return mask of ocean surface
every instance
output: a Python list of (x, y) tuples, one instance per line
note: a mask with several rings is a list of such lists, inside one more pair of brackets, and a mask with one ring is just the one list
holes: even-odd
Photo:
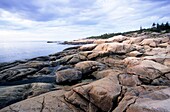
[(0, 63), (5, 62), (12, 62), (17, 60), (21, 60), (34, 58), (40, 56), (46, 56), (50, 54), (51, 54), (64, 50), (66, 48), (74, 46), (72, 45), (63, 45), (55, 43), (48, 43), (45, 41), (31, 41), (27, 42), (25, 41), (19, 42), (20, 41), (16, 42), (0, 42)]

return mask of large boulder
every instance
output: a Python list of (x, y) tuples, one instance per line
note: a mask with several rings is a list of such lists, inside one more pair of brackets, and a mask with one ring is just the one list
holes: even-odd
[(137, 75), (124, 74), (120, 74), (119, 76), (119, 80), (121, 85), (131, 87), (138, 86), (142, 84)]
[(139, 44), (142, 45), (148, 45), (152, 47), (154, 47), (158, 46), (158, 45), (161, 41), (158, 39), (145, 39)]
[(82, 77), (82, 72), (79, 71), (75, 69), (64, 69), (66, 70), (57, 71), (56, 74), (56, 81), (58, 84), (67, 82), (70, 83), (74, 81), (80, 80)]
[(106, 39), (98, 39), (93, 42), (96, 44), (100, 44), (107, 43), (118, 42), (122, 42), (130, 38), (125, 36), (119, 35), (117, 36), (116, 36)]
[(95, 44), (92, 44), (88, 45), (82, 45), (79, 49), (83, 51), (90, 51), (94, 49), (97, 45)]
[(96, 61), (84, 61), (80, 62), (75, 65), (75, 69), (79, 70), (80, 71), (84, 74), (90, 73), (96, 71), (96, 70), (100, 70), (105, 68), (105, 65)]
[(170, 98), (170, 96), (169, 91), (170, 91), (169, 87), (149, 86), (136, 86), (138, 87), (131, 88), (127, 88), (126, 91), (122, 97), (118, 102), (119, 102), (117, 106), (112, 112), (146, 112), (169, 112), (169, 108), (168, 106)]
[(140, 78), (144, 81), (144, 79), (147, 83), (151, 83), (149, 82), (157, 78), (157, 77), (164, 76), (162, 75), (170, 72), (170, 68), (166, 66), (156, 62), (149, 60), (144, 60), (140, 62), (140, 64), (134, 66), (128, 67), (127, 68), (127, 73), (138, 75), (139, 75)]
[(120, 94), (121, 90), (121, 85), (120, 87), (119, 82), (117, 76), (118, 75), (112, 75), (107, 77), (106, 77), (97, 81), (91, 83), (87, 85), (82, 86), (75, 88), (74, 88), (69, 92), (65, 94), (66, 101), (72, 104), (73, 105), (77, 106), (78, 105), (82, 110), (87, 111), (95, 112), (96, 111), (107, 111), (111, 110), (113, 105), (117, 105), (117, 99)]
[(94, 51), (86, 57), (90, 60), (92, 60), (103, 57), (107, 56), (111, 53), (104, 51)]
[(168, 65), (168, 60), (170, 60), (170, 54), (159, 54), (161, 55), (147, 56), (141, 58), (144, 60), (152, 60), (156, 62), (161, 63), (165, 65)]
[(103, 63), (108, 66), (108, 67), (112, 69), (122, 70), (122, 73), (124, 71), (122, 69), (125, 67), (123, 61), (123, 60), (125, 56), (120, 56), (119, 58), (119, 55), (115, 55), (113, 56), (115, 57), (111, 57), (114, 55), (111, 56), (109, 56), (101, 58), (97, 58), (97, 61)]
[(127, 53), (135, 49), (130, 45), (132, 44), (127, 44), (119, 43), (113, 42), (115, 43), (108, 43), (100, 44), (93, 50), (96, 51), (102, 51), (106, 52), (121, 53)]
[(148, 56), (142, 57), (143, 60), (151, 60), (159, 63), (163, 63), (166, 57), (166, 55), (162, 54), (164, 55), (160, 55)]
[(114, 42), (122, 42), (130, 38), (122, 35), (117, 35), (119, 36), (115, 36), (111, 38), (107, 39), (107, 41)]
[(134, 104), (131, 104), (127, 110), (127, 112), (170, 112), (170, 108), (169, 104), (170, 100), (170, 88), (166, 88), (168, 89), (158, 90), (160, 91), (155, 91), (151, 93), (145, 95), (141, 95), (143, 96), (137, 99), (136, 100)]
[(151, 56), (156, 55), (167, 54), (168, 50), (167, 52), (168, 49), (166, 48), (162, 48), (156, 47), (158, 48), (147, 48), (145, 51), (144, 55), (148, 55)]
[(123, 64), (127, 66), (128, 67), (134, 66), (139, 64), (141, 62), (141, 58), (132, 57), (128, 57), (123, 60)]
[(144, 36), (140, 37), (132, 37), (127, 40), (123, 41), (123, 43), (130, 44), (137, 44), (144, 40), (146, 37)]
[(166, 43), (170, 42), (170, 37), (165, 37), (163, 38), (159, 38), (161, 41), (161, 43)]
[(73, 57), (66, 63), (71, 64), (75, 64), (81, 61), (85, 61), (86, 60), (86, 56), (85, 56), (81, 54), (77, 54), (73, 55)]
[(82, 54), (78, 53), (76, 54), (69, 55), (59, 58), (61, 59), (55, 60), (57, 61), (52, 61), (51, 64), (52, 66), (56, 66), (62, 64), (75, 64), (81, 61), (85, 61), (86, 60), (86, 56), (85, 56), (81, 53)]
[(117, 75), (123, 72), (121, 70), (111, 69), (105, 69), (107, 70), (103, 70), (93, 74), (91, 75), (93, 76), (97, 79), (101, 79), (110, 75)]

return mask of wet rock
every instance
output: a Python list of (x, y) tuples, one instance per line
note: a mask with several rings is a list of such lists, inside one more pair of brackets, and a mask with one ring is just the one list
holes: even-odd
[(29, 62), (22, 64), (19, 65), (14, 68), (35, 68), (39, 69), (46, 66), (49, 66), (49, 63), (44, 61), (29, 61)]
[(39, 57), (38, 57), (28, 60), (29, 61), (49, 61), (49, 57), (47, 56), (41, 56)]
[(75, 69), (66, 69), (64, 70), (63, 70), (56, 72), (56, 81), (58, 84), (67, 82), (69, 84), (74, 81), (80, 80), (82, 77), (82, 73), (79, 71)]
[(68, 55), (61, 58), (55, 61), (51, 62), (52, 67), (53, 66), (56, 66), (62, 64), (67, 64), (65, 63), (70, 64), (75, 64), (81, 61), (85, 61), (86, 60), (86, 56), (83, 55), (79, 53), (78, 54)]
[(17, 61), (9, 63), (0, 63), (0, 71), (10, 68), (11, 68), (20, 64), (28, 62), (26, 60), (24, 61)]
[(73, 50), (77, 49), (76, 50), (80, 48), (80, 46), (72, 46), (74, 47), (70, 47), (63, 50), (64, 51), (68, 51)]
[(65, 70), (66, 69), (70, 69), (74, 67), (71, 65), (61, 65), (57, 67), (56, 70), (57, 71)]
[(46, 74), (46, 75), (51, 73), (53, 69), (48, 67), (45, 67), (38, 72), (38, 73), (45, 74)]
[(54, 61), (58, 58), (55, 56), (50, 56), (49, 59), (50, 61)]
[(85, 56), (81, 54), (77, 54), (75, 55), (66, 63), (71, 64), (75, 64), (81, 61), (85, 61), (86, 60), (86, 56)]
[(1, 87), (0, 92), (1, 93), (0, 96), (0, 108), (4, 107), (16, 102), (26, 99), (26, 98), (36, 96), (42, 94), (42, 93), (50, 91), (53, 87), (54, 89), (54, 85), (53, 84), (43, 83), (33, 83), (31, 84), (20, 85), (14, 86)]
[(152, 81), (151, 83), (152, 85), (161, 86), (170, 86), (170, 80), (168, 79), (166, 79), (168, 78), (163, 76), (158, 78), (157, 78)]
[(1, 76), (0, 74), (0, 83), (3, 82), (14, 81), (22, 79), (28, 76), (28, 75), (32, 75), (38, 71), (37, 69), (33, 68), (27, 68), (21, 69), (17, 69), (13, 68), (15, 69), (8, 69), (0, 72)]

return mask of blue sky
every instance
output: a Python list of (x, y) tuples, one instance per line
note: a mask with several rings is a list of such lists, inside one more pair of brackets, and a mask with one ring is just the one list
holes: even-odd
[(139, 29), (140, 26), (146, 27), (150, 27), (153, 22), (159, 23), (166, 22), (170, 20), (170, 0), (28, 0), (0, 0), (0, 41), (11, 40), (70, 40), (75, 39), (82, 38), (94, 35), (99, 35), (104, 33), (119, 32), (127, 31), (132, 30)]

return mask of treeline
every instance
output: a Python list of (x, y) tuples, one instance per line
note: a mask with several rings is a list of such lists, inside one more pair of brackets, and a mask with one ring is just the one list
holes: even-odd
[(153, 23), (152, 26), (152, 28), (150, 28), (150, 31), (159, 32), (165, 31), (163, 32), (168, 33), (170, 32), (170, 25), (167, 21), (164, 25), (164, 23), (160, 24), (156, 23), (158, 24)]
[(121, 33), (105, 33), (107, 34), (103, 34), (99, 36), (95, 36), (87, 37), (89, 39), (95, 39), (100, 38), (101, 39), (105, 39), (115, 36), (123, 34)]
[(110, 38), (114, 36), (121, 35), (125, 35), (133, 33), (138, 33), (139, 34), (143, 32), (151, 32), (166, 33), (170, 33), (170, 25), (167, 21), (164, 25), (164, 23), (161, 24), (157, 23), (158, 24), (153, 23), (151, 27), (152, 28), (143, 29), (141, 26), (139, 30), (131, 31), (120, 33), (121, 32), (117, 33), (109, 33), (103, 34), (99, 36), (95, 36), (87, 37), (87, 39), (105, 39)]

